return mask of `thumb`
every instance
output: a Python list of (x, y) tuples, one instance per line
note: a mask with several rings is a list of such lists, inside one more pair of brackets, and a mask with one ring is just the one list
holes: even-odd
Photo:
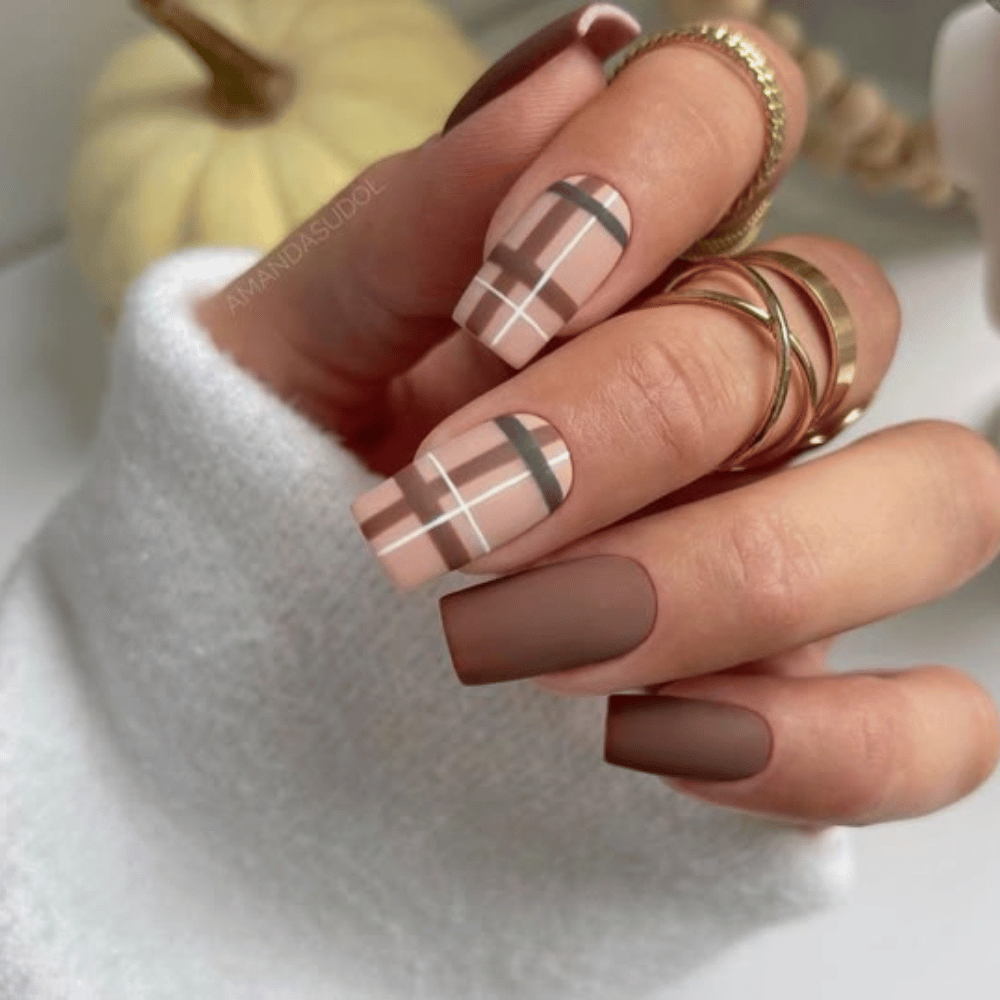
[(199, 317), (226, 351), (333, 432), (349, 438), (379, 418), (375, 410), (389, 383), (455, 330), (450, 312), (480, 265), (486, 231), (495, 209), (516, 179), (572, 114), (606, 87), (602, 62), (637, 36), (641, 28), (628, 13), (610, 4), (590, 4), (557, 21), (507, 55), (476, 82), (449, 118), (445, 131), (422, 145), (373, 164), (250, 270), (200, 306)]

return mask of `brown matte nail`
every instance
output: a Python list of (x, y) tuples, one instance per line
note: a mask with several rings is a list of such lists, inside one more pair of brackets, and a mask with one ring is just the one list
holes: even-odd
[(445, 596), (440, 603), (442, 622), (456, 673), (463, 684), (480, 685), (527, 678), (605, 661), (625, 654), (638, 647), (650, 635), (656, 618), (656, 595), (652, 582), (642, 566), (630, 558), (617, 556), (594, 556), (541, 567)]
[(575, 42), (580, 41), (602, 62), (631, 42), (641, 33), (641, 27), (629, 13), (613, 4), (592, 2), (558, 19), (516, 47), (485, 71), (460, 100), (445, 123), (442, 134), (446, 133), (483, 106), (510, 90)]
[(729, 704), (665, 696), (613, 695), (609, 698), (605, 740), (605, 760), (613, 765), (663, 776), (708, 781), (730, 781), (744, 779), (760, 773), (768, 764), (772, 749), (772, 733), (765, 719), (753, 711)]

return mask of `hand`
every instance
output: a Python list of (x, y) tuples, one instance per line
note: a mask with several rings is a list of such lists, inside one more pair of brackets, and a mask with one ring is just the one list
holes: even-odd
[[(844, 676), (828, 675), (825, 658), (835, 635), (940, 597), (982, 569), (1000, 550), (1000, 459), (984, 440), (955, 424), (921, 422), (885, 430), (809, 463), (739, 475), (715, 471), (749, 435), (770, 403), (774, 374), (774, 346), (717, 307), (672, 301), (649, 290), (683, 250), (712, 229), (757, 172), (767, 136), (758, 97), (730, 61), (694, 45), (664, 47), (638, 58), (608, 87), (599, 62), (636, 33), (626, 15), (598, 4), (562, 21), (505, 59), (461, 104), (444, 135), (375, 165), (254, 269), (199, 307), (218, 344), (382, 474), (400, 474), (354, 505), (363, 530), (398, 584), (409, 587), (450, 568), (510, 575), (444, 598), (441, 613), (457, 673), (465, 684), (533, 677), (543, 689), (577, 695), (610, 695), (606, 750), (609, 761), (662, 775), (686, 792), (726, 805), (811, 823), (869, 823), (928, 813), (965, 795), (989, 776), (998, 757), (998, 716), (985, 692), (962, 674), (942, 666)], [(565, 296), (518, 324), (483, 298), (482, 244), (491, 251), (524, 213), (544, 212), (549, 184), (597, 177), (589, 192), (606, 206), (605, 234), (561, 272)], [(841, 413), (871, 397), (889, 368), (899, 330), (898, 304), (879, 268), (856, 249), (818, 237), (796, 237), (773, 244), (814, 263), (839, 287), (858, 325), (858, 373)], [(411, 461), (416, 450), (436, 466), (444, 492), (462, 495), (446, 473), (505, 443), (506, 434), (534, 449), (530, 462), (513, 453), (506, 486), (479, 497), (477, 516), (445, 516)], [(775, 68), (789, 108), (788, 164), (805, 127), (805, 92), (796, 66), (773, 42), (750, 26), (736, 26), (759, 45)], [(768, 275), (823, 382), (826, 353), (817, 319), (787, 280)], [(747, 294), (733, 279), (710, 275), (698, 283)], [(790, 404), (772, 434), (777, 441), (795, 417)], [(455, 313), (481, 340), (456, 330), (449, 316)]]

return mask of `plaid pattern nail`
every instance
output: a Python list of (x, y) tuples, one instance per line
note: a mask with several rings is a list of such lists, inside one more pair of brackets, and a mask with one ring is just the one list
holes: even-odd
[(460, 300), (452, 318), (486, 344), (515, 368), (526, 365), (567, 322), (610, 274), (628, 243), (631, 223), (629, 210), (618, 190), (594, 176), (577, 175), (553, 184), (543, 193), (496, 246)]
[(511, 540), (551, 514), (564, 500), (572, 482), (572, 464), (565, 442), (549, 423), (531, 414), (503, 415), (417, 457), (413, 463), (357, 500), (351, 509), (366, 539), (396, 584), (407, 589), (461, 566)]

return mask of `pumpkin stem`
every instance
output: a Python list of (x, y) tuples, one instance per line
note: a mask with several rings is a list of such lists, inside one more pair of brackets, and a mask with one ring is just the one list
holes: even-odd
[(294, 76), (288, 68), (267, 61), (246, 47), (237, 43), (194, 13), (183, 3), (172, 0), (136, 0), (137, 6), (146, 16), (184, 41), (206, 66), (212, 78), (203, 96), (207, 108), (226, 121), (246, 123), (273, 119), (282, 111), (291, 98), (294, 87)]

